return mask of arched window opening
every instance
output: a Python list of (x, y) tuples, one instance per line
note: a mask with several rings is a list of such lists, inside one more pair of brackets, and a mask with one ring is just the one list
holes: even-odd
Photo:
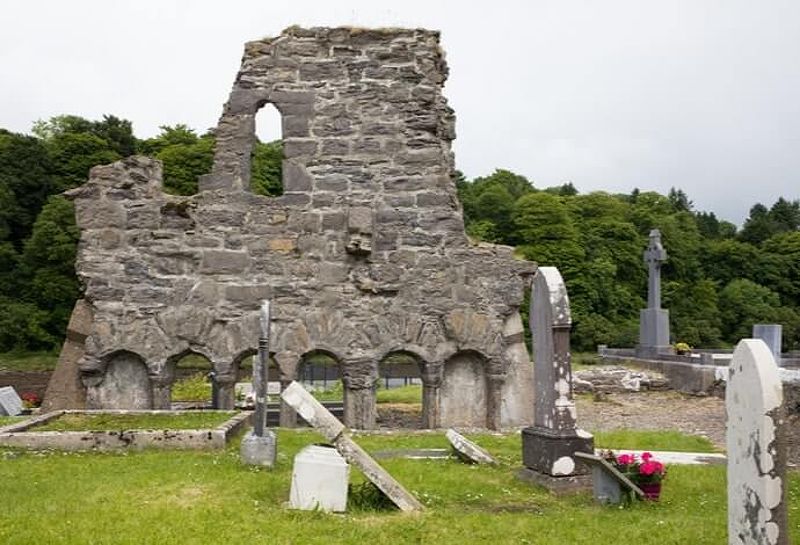
[(344, 393), (339, 362), (332, 354), (320, 351), (315, 351), (304, 355), (301, 361), (298, 377), (305, 388), (312, 392), (319, 399), (323, 401), (342, 401)]
[(208, 405), (212, 400), (212, 387), (211, 374), (213, 369), (212, 364), (208, 358), (196, 352), (187, 352), (174, 360), (174, 381), (171, 388), (171, 397), (173, 408), (180, 409), (200, 408)]
[(283, 147), (282, 142), (282, 118), (280, 112), (271, 104), (265, 104), (257, 113), (255, 119), (255, 133), (256, 137), (251, 156), (251, 178), (250, 185), (253, 193), (269, 196), (277, 196), (283, 194), (282, 175)]

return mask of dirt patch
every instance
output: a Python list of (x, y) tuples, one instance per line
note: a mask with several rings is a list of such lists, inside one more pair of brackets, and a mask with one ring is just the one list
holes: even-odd
[(41, 399), (43, 397), (52, 373), (51, 371), (0, 371), (0, 386), (13, 386), (20, 396), (28, 391), (37, 394)]

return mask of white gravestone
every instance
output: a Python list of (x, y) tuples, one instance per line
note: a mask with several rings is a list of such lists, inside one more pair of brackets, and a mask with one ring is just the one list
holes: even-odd
[(303, 449), (295, 456), (292, 477), (290, 496), (290, 506), (295, 509), (346, 512), (349, 475), (349, 466), (345, 459), (333, 448), (319, 445), (312, 445)]
[(0, 416), (14, 416), (18, 415), (22, 412), (23, 406), (21, 399), (13, 387), (9, 386), (0, 388)]
[(738, 344), (732, 358), (726, 390), (727, 427), (728, 545), (788, 545), (786, 497), (785, 484), (786, 480), (785, 453), (780, 427), (782, 423), (782, 385), (773, 355), (765, 343), (758, 339), (745, 339)]

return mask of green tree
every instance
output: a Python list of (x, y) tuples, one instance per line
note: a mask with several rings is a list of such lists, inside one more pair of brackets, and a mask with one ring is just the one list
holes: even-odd
[(282, 176), (282, 162), (283, 158), (282, 141), (279, 140), (267, 143), (256, 142), (252, 155), (251, 166), (251, 188), (254, 193), (269, 196), (278, 196), (283, 193)]

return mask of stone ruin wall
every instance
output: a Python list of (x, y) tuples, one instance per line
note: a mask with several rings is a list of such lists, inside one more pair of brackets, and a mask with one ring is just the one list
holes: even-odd
[[(367, 429), (375, 425), (375, 391), (381, 359), (395, 351), (413, 355), (420, 365), (423, 387), (423, 425), (430, 427), (454, 425), (500, 427), (531, 424), (533, 408), (531, 366), (519, 313), (524, 291), (536, 265), (512, 258), (512, 248), (468, 242), (453, 177), (454, 114), (441, 93), (447, 70), (437, 31), (291, 27), (278, 36), (247, 43), (240, 70), (218, 126), (213, 171), (200, 179), (200, 192), (188, 198), (163, 194), (160, 162), (139, 156), (92, 169), (88, 183), (66, 193), (75, 203), (81, 237), (76, 267), (93, 317), (79, 367), (89, 407), (168, 408), (176, 361), (192, 351), (209, 358), (217, 374), (221, 407), (232, 407), (238, 363), (257, 350), (259, 301), (273, 301), (272, 351), (283, 384), (297, 378), (304, 355), (322, 351), (338, 360), (345, 388), (345, 423)], [(284, 195), (272, 198), (249, 193), (250, 156), (255, 137), (255, 113), (266, 104), (273, 104), (282, 115)], [(284, 406), (280, 421), (289, 426), (295, 415)]]

